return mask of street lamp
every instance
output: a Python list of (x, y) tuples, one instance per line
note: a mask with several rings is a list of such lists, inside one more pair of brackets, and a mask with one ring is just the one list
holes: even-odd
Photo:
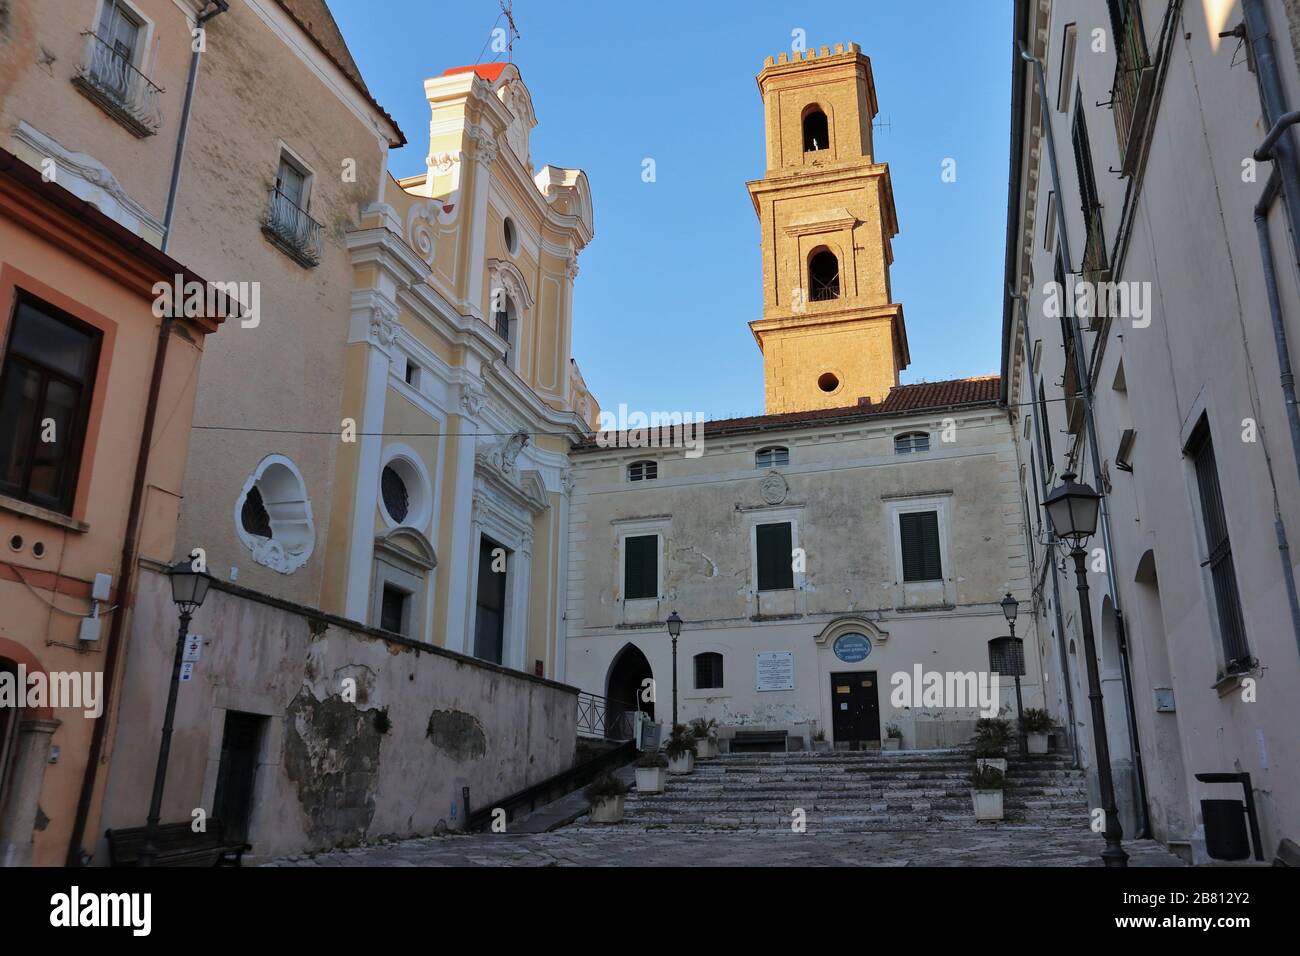
[(1003, 659), (1008, 661), (1015, 679), (1018, 721), (1017, 728), (1019, 740), (1019, 749), (1022, 756), (1027, 756), (1027, 742), (1023, 728), (1023, 704), (1020, 679), (1024, 672), (1023, 655), (1023, 645), (1015, 636), (1015, 623), (1018, 612), (1018, 601), (1008, 592), (1000, 603), (1001, 607), (1010, 629), (1010, 637), (1006, 640), (1007, 651)]
[(202, 604), (213, 578), (204, 571), (197, 571), (190, 560), (182, 560), (171, 566), (167, 572), (171, 586), (173, 599), (179, 610), (179, 626), (175, 649), (171, 679), (162, 732), (159, 755), (156, 768), (143, 848), (139, 857), (139, 866), (151, 866), (157, 854), (156, 839), (169, 754), (184, 646), (193, 612)]
[(1122, 847), (1122, 832), (1115, 801), (1102, 695), (1096, 659), (1085, 559), (1087, 553), (1083, 545), (1096, 531), (1101, 495), (1087, 485), (1076, 482), (1074, 473), (1067, 471), (1061, 475), (1062, 483), (1047, 496), (1044, 506), (1056, 537), (1071, 546), (1070, 555), (1074, 560), (1083, 636), (1094, 744), (1100, 793), (1106, 819), (1104, 832), (1106, 847), (1101, 854), (1107, 867), (1126, 867), (1128, 858)]
[(668, 631), (672, 639), (672, 724), (675, 729), (678, 722), (677, 697), (677, 640), (681, 632), (682, 620), (674, 609), (666, 623)]

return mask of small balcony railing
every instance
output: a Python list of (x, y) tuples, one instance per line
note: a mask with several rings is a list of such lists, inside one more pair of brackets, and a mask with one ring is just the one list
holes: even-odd
[(156, 133), (161, 125), (160, 96), (164, 91), (133, 66), (128, 57), (94, 33), (88, 31), (82, 34), (87, 38), (88, 48), (87, 63), (78, 66), (73, 82), (86, 95), (133, 133), (142, 138)]
[(1145, 121), (1153, 86), (1154, 74), (1145, 39), (1138, 0), (1130, 0), (1126, 5), (1116, 43), (1117, 59), (1112, 91), (1112, 105), (1123, 175), (1130, 175), (1135, 167), (1138, 150), (1139, 138), (1136, 133)]
[(582, 691), (578, 696), (577, 731), (579, 736), (616, 740), (632, 739), (635, 732), (635, 713), (639, 708), (634, 704), (616, 701)]
[(296, 261), (307, 267), (313, 267), (319, 263), (321, 255), (322, 225), (318, 223), (278, 188), (272, 188), (269, 192), (269, 202), (262, 230), (274, 244)]

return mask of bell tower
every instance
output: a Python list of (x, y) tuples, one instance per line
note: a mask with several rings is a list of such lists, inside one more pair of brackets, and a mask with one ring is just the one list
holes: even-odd
[(873, 160), (872, 123), (878, 108), (870, 63), (855, 42), (767, 59), (757, 81), (763, 99), (766, 135), (766, 172), (762, 179), (747, 184), (761, 228), (764, 300), (763, 316), (749, 325), (764, 356), (765, 410), (768, 414), (855, 405), (861, 397), (881, 402), (910, 362), (902, 306), (892, 302), (889, 273), (892, 257), (891, 240), (898, 230), (888, 166)]

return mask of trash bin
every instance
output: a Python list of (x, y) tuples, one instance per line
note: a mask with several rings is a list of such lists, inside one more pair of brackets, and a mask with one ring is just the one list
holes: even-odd
[(1247, 831), (1245, 804), (1233, 799), (1202, 799), (1200, 802), (1204, 826), (1207, 854), (1216, 860), (1244, 860), (1251, 856), (1251, 847)]

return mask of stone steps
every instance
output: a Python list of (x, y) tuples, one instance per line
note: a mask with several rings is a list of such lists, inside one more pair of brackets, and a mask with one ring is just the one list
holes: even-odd
[[(972, 829), (983, 825), (974, 820), (968, 781), (975, 760), (968, 749), (924, 752), (826, 752), (730, 754), (699, 762), (691, 775), (669, 775), (663, 794), (629, 794), (625, 808), (625, 822), (638, 827), (753, 828), (790, 827), (796, 807), (804, 812), (807, 825), (850, 831), (918, 829)], [(1058, 756), (1013, 758), (1007, 772), (1004, 826), (1079, 827), (1088, 825), (1087, 793), (1082, 774)]]

